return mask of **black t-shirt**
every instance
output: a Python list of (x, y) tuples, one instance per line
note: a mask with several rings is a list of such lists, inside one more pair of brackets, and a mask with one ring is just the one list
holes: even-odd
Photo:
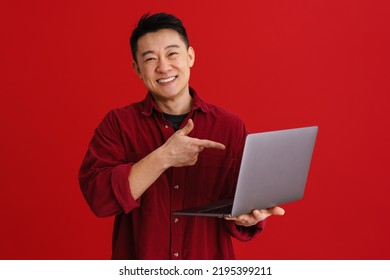
[(188, 114), (178, 115), (172, 115), (164, 113), (164, 117), (170, 122), (176, 132), (178, 130), (181, 124)]

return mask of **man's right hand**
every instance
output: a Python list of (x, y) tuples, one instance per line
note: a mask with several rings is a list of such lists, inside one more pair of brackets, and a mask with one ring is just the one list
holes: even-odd
[(168, 167), (176, 167), (189, 166), (194, 165), (197, 161), (199, 155), (203, 150), (204, 148), (225, 149), (225, 147), (223, 144), (209, 140), (193, 138), (188, 136), (193, 129), (194, 125), (193, 121), (189, 119), (185, 126), (181, 129), (175, 132), (166, 142), (161, 148), (162, 152), (165, 154), (167, 161)]

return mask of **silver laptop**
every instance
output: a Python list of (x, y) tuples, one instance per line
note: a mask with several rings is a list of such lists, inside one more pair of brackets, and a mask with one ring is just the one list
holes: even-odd
[(255, 209), (265, 209), (293, 201), (300, 200), (303, 196), (308, 174), (313, 151), (318, 130), (317, 126), (305, 127), (267, 132), (248, 134), (245, 145), (234, 198), (215, 202), (211, 204), (185, 209), (173, 212), (173, 214), (182, 215), (223, 217), (227, 216), (232, 217), (248, 213)]

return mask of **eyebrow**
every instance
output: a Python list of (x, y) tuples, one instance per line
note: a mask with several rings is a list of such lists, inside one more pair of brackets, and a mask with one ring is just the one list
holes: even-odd
[[(180, 48), (180, 46), (176, 44), (171, 44), (173, 45), (169, 45), (164, 48), (166, 50), (172, 48)], [(143, 57), (151, 53), (153, 53), (153, 51), (152, 50), (149, 50), (142, 52), (141, 57)]]

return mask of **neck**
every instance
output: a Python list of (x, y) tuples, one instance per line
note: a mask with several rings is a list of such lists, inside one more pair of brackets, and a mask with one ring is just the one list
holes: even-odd
[(160, 110), (165, 113), (172, 115), (180, 115), (185, 114), (191, 111), (193, 101), (191, 96), (189, 93), (187, 94), (170, 99), (159, 100), (155, 100), (156, 103)]

